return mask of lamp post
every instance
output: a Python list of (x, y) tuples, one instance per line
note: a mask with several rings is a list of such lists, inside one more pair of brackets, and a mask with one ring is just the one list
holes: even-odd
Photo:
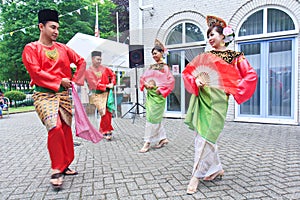
[(9, 82), (8, 80), (9, 86), (9, 91), (11, 91), (11, 87), (12, 83), (11, 79), (9, 77)]
[(116, 12), (116, 18), (117, 32), (117, 42), (119, 42), (119, 14), (120, 13)]

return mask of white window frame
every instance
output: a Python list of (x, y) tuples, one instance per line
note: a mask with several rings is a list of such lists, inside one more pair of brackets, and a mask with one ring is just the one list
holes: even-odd
[[(201, 27), (201, 26), (193, 21), (189, 20), (185, 20), (183, 21), (179, 21), (172, 26), (171, 26), (169, 30), (171, 30), (180, 24), (182, 24), (182, 31), (183, 29), (182, 38), (182, 43), (178, 44), (168, 45), (166, 43), (166, 47), (169, 49), (176, 49), (190, 47), (201, 46), (206, 45), (206, 36)], [(190, 42), (186, 43), (186, 32), (185, 34), (186, 23), (191, 23), (199, 27), (204, 36), (204, 40), (203, 41), (195, 42)], [(167, 41), (170, 31), (169, 31), (166, 33), (166, 37), (165, 41)]]
[[(287, 37), (291, 37), (291, 35), (298, 35), (299, 31), (299, 27), (297, 22), (296, 24), (297, 20), (293, 14), (288, 10), (281, 7), (271, 6), (267, 6), (269, 7), (258, 8), (254, 10), (250, 13), (244, 17), (244, 19), (239, 25), (237, 28), (236, 36), (235, 40), (236, 42), (243, 41), (243, 42), (251, 40), (256, 40), (260, 39), (265, 40), (269, 38), (274, 38), (279, 37), (281, 38), (285, 36)], [(294, 23), (296, 29), (292, 30), (279, 32), (268, 33), (267, 30), (267, 9), (277, 9), (282, 11), (289, 15)], [(238, 36), (238, 33), (241, 28), (241, 27), (248, 18), (249, 17), (256, 12), (262, 10), (263, 10), (263, 33), (261, 34), (252, 35), (242, 36)]]
[[(268, 40), (272, 40), (280, 38), (290, 38), (294, 37), (294, 46), (295, 44), (294, 53), (295, 57), (294, 62), (294, 76), (295, 76), (293, 84), (294, 84), (294, 97), (292, 97), (294, 101), (294, 108), (293, 115), (293, 119), (285, 119), (265, 118), (245, 117), (239, 116), (239, 105), (235, 102), (235, 112), (234, 121), (246, 121), (251, 122), (270, 123), (285, 124), (298, 125), (298, 91), (299, 89), (298, 84), (299, 80), (298, 72), (299, 74), (298, 59), (299, 54), (298, 50), (298, 46), (299, 38), (298, 40), (299, 28), (297, 20), (293, 14), (288, 10), (281, 7), (273, 6), (267, 6), (262, 8), (261, 7), (254, 10), (250, 13), (244, 17), (244, 19), (237, 28), (237, 32), (235, 40), (235, 49), (238, 49), (239, 44), (247, 42), (256, 41), (256, 42)], [(289, 15), (294, 23), (295, 28), (294, 30), (278, 32), (270, 33), (267, 32), (267, 9), (277, 9), (282, 11)], [(238, 36), (238, 33), (241, 27), (248, 18), (250, 16), (256, 12), (262, 10), (263, 10), (263, 33), (254, 35), (242, 36)]]

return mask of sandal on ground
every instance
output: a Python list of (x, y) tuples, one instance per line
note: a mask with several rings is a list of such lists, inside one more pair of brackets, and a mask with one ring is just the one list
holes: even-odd
[(140, 153), (145, 153), (149, 151), (150, 147), (150, 143), (148, 143), (146, 142), (142, 148), (142, 149), (139, 150)]
[(54, 173), (56, 174), (52, 174), (51, 177), (50, 182), (54, 189), (61, 189), (63, 182), (62, 173)]
[(224, 175), (224, 170), (221, 170), (207, 177), (204, 177), (203, 180), (206, 181), (211, 181), (216, 179), (219, 178), (219, 180), (222, 180), (222, 178)]
[(160, 141), (156, 146), (155, 144), (155, 148), (160, 148), (168, 144), (170, 142), (166, 139), (163, 139), (161, 140)]
[(66, 168), (63, 172), (64, 175), (76, 175), (79, 173), (77, 171), (73, 170), (69, 169), (71, 168)]
[(108, 140), (112, 140), (112, 133), (111, 132), (106, 134), (107, 135), (106, 138)]
[(198, 185), (199, 183), (199, 179), (193, 176), (191, 179), (187, 188), (187, 194), (192, 195), (190, 194), (194, 194), (197, 190)]

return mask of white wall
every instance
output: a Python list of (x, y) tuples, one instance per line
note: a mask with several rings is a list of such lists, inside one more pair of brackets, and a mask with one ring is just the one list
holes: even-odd
[[(145, 45), (145, 62), (146, 66), (153, 62), (150, 52), (156, 37), (164, 43), (166, 35), (172, 26), (181, 20), (190, 20), (195, 22), (202, 29), (205, 34), (207, 28), (205, 18), (208, 15), (215, 15), (222, 18), (236, 30), (243, 22), (248, 14), (249, 13), (262, 8), (265, 6), (272, 6), (281, 8), (287, 12), (295, 21), (297, 27), (299, 27), (300, 15), (300, 2), (296, 0), (232, 0), (228, 1), (218, 0), (211, 1), (189, 0), (130, 0), (130, 43), (133, 44), (139, 43)], [(231, 97), (228, 112), (228, 120), (234, 120), (234, 102)], [(139, 9), (139, 4), (146, 6), (145, 5), (153, 4), (154, 9), (153, 12), (153, 17), (147, 10), (141, 11)], [(298, 119), (300, 118), (299, 105), (299, 91), (297, 94), (297, 111)], [(229, 48), (233, 49), (236, 45), (232, 44)], [(300, 87), (299, 79), (297, 83), (297, 88)], [(300, 75), (298, 70), (298, 77)], [(298, 49), (300, 45), (298, 44)]]

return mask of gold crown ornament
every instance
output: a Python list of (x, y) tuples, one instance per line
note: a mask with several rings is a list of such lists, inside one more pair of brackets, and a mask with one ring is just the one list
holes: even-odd
[(215, 16), (209, 15), (206, 17), (207, 24), (209, 28), (210, 27), (214, 25), (218, 25), (222, 27), (223, 28), (225, 28), (227, 25), (225, 21), (221, 18)]
[(155, 39), (154, 46), (157, 46), (162, 47), (160, 48), (164, 50), (165, 48), (163, 44), (157, 39)]

